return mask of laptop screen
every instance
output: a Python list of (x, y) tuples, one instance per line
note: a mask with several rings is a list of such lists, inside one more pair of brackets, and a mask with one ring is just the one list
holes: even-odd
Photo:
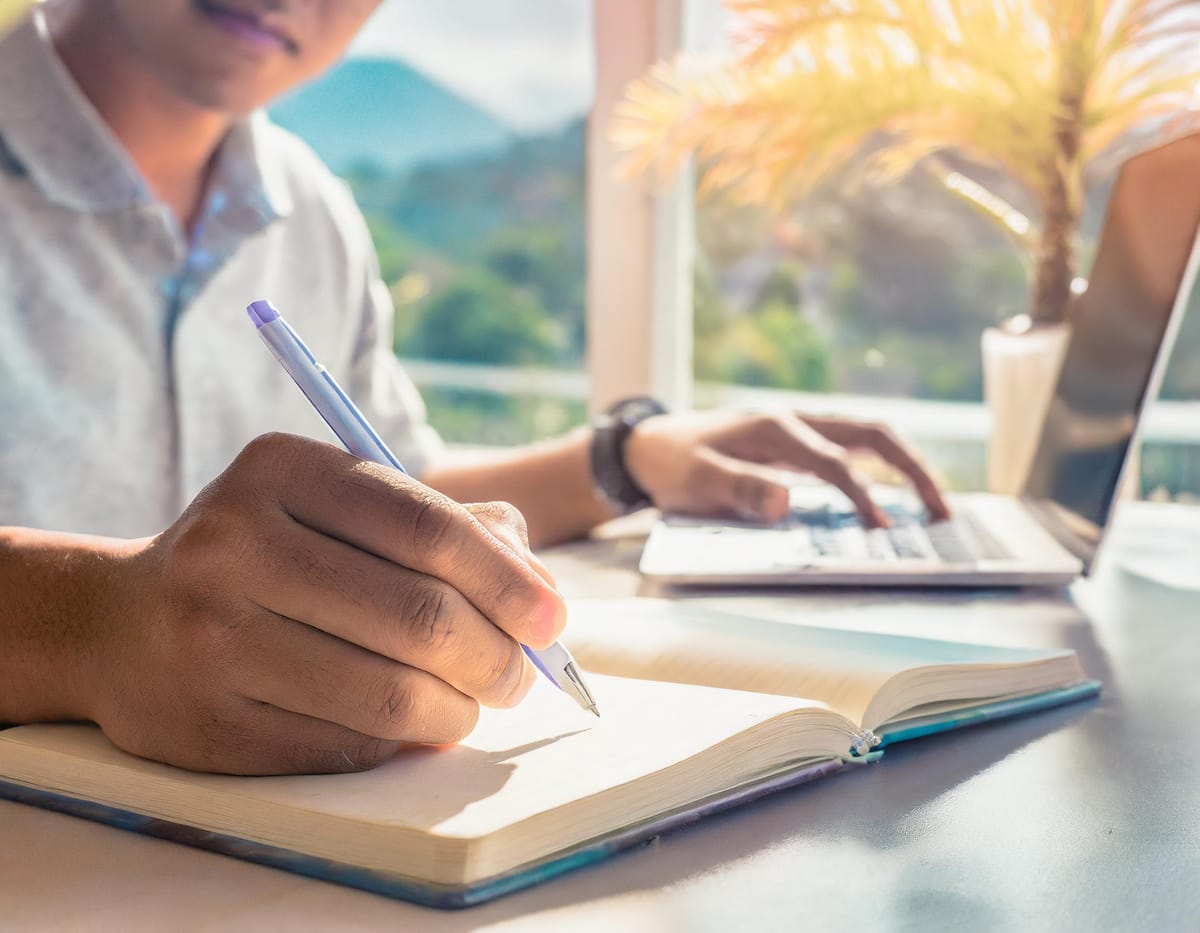
[(1088, 565), (1093, 557), (1113, 506), (1121, 473), (1142, 409), (1156, 377), (1156, 362), (1169, 353), (1169, 344), (1186, 305), (1194, 270), (1189, 267), (1200, 218), (1200, 133), (1135, 156), (1123, 165), (1113, 188), (1087, 288), (1072, 308), (1072, 327), (1055, 394), (1048, 407), (1041, 438), (1027, 478), (1023, 497), (1046, 521), (1051, 530)]

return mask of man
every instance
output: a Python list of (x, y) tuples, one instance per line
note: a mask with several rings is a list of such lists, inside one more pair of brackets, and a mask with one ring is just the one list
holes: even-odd
[[(481, 704), (514, 706), (536, 677), (519, 645), (546, 646), (564, 630), (566, 608), (530, 547), (578, 536), (643, 497), (662, 508), (779, 518), (788, 499), (776, 465), (815, 473), (847, 491), (869, 523), (885, 521), (845, 463), (846, 447), (869, 448), (907, 474), (935, 513), (946, 508), (925, 471), (885, 430), (837, 421), (722, 413), (646, 416), (629, 430), (580, 430), (562, 438), (465, 462), (448, 459), (425, 420), (420, 400), (391, 353), (391, 308), (377, 275), (366, 227), (347, 193), (300, 143), (248, 113), (332, 63), (377, 4), (374, 0), (77, 0), (49, 5), (18, 25), (0, 46), (0, 391), (5, 418), (0, 448), (0, 627), (0, 722), (91, 719), (123, 749), (190, 768), (245, 773), (340, 770), (371, 766), (404, 742), (453, 742), (470, 732)], [(242, 308), (260, 296), (280, 306), (421, 481), (372, 465), (303, 435), (323, 432), (307, 405), (254, 338)]]

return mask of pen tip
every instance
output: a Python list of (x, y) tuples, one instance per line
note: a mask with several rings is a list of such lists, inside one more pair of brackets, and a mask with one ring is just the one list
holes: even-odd
[(596, 705), (588, 706), (589, 711), (593, 713), (597, 718), (601, 718), (599, 713)]

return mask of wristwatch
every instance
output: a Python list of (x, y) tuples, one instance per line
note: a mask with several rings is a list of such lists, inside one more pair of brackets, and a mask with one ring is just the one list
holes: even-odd
[(620, 514), (627, 514), (650, 505), (651, 499), (630, 473), (625, 462), (625, 448), (632, 430), (640, 423), (648, 418), (666, 413), (665, 405), (650, 397), (633, 397), (618, 402), (592, 420), (592, 437), (590, 447), (590, 457), (593, 480), (597, 493), (610, 503)]

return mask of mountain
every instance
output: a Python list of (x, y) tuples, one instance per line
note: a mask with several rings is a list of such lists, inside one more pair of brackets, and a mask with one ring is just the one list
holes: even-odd
[(461, 262), (478, 262), (490, 246), (492, 236), (506, 229), (527, 231), (531, 228), (556, 229), (571, 251), (582, 257), (584, 224), (585, 156), (586, 130), (582, 117), (556, 131), (529, 137), (514, 138), (503, 150), (448, 162), (430, 162), (403, 173), (382, 171), (363, 166), (346, 174), (353, 191), (370, 216), (383, 220), (423, 246)]
[(392, 59), (346, 58), (316, 81), (287, 96), (269, 110), (274, 121), (305, 139), (335, 172), (344, 173), (353, 167), (370, 164), (387, 171), (401, 171), (428, 162), (455, 161), (503, 151), (513, 139), (508, 130), (494, 118), (402, 62)]

